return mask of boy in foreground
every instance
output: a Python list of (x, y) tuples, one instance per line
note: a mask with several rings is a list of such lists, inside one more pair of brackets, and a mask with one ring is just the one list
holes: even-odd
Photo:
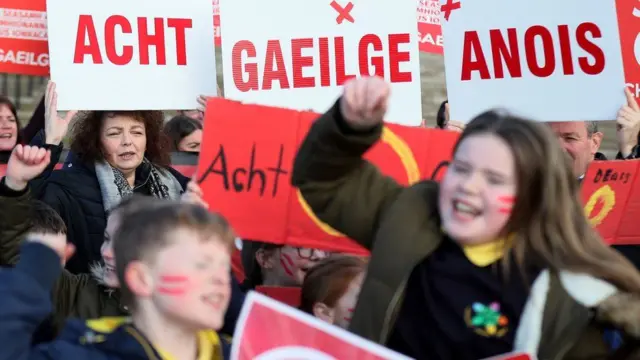
[(50, 291), (60, 273), (62, 259), (68, 256), (70, 248), (64, 235), (31, 234), (23, 246), (20, 259), (14, 270), (0, 270), (0, 359), (32, 360), (37, 359), (180, 359), (211, 360), (224, 359), (229, 348), (213, 329), (221, 329), (230, 294), (230, 253), (235, 236), (223, 217), (210, 213), (200, 206), (158, 199), (158, 205), (128, 214), (122, 222), (114, 238), (114, 254), (117, 259), (116, 272), (121, 288), (122, 299), (130, 308), (132, 318), (107, 318), (85, 321), (70, 321), (56, 341), (31, 348), (30, 342), (32, 334), (51, 311)]

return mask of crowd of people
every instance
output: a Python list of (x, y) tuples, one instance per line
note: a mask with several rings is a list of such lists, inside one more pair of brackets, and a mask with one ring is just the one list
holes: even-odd
[[(405, 187), (383, 174), (362, 156), (379, 141), (391, 86), (379, 77), (349, 80), (340, 99), (315, 121), (296, 154), (291, 181), (320, 219), (371, 251), (368, 257), (270, 243), (268, 239), (243, 239), (241, 248), (242, 282), (230, 270), (237, 237), (224, 215), (210, 211), (199, 184), (171, 167), (170, 152), (199, 152), (203, 142), (203, 118), (206, 97), (198, 97), (199, 109), (181, 111), (167, 122), (162, 111), (93, 111), (58, 113), (56, 86), (51, 81), (31, 120), (21, 129), (15, 107), (8, 98), (0, 97), (0, 161), (8, 164), (0, 185), (0, 350), (1, 359), (227, 359), (245, 294), (260, 286), (301, 287), (299, 310), (415, 359), (480, 359), (520, 350), (544, 359), (640, 359), (640, 249), (634, 245), (607, 246), (587, 220), (580, 197), (580, 184), (591, 162), (606, 159), (599, 151), (603, 136), (596, 122), (537, 123), (499, 110), (484, 112), (466, 125), (449, 118), (449, 103), (444, 101), (436, 118), (438, 128), (460, 132), (449, 168), (440, 183), (427, 180)], [(616, 119), (617, 160), (640, 159), (640, 107), (627, 89), (627, 101)], [(68, 156), (61, 160), (65, 140), (69, 146)]]

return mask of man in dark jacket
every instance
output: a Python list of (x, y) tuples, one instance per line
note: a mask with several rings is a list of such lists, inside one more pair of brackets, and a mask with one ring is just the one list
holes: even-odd
[[(27, 184), (31, 179), (39, 175), (47, 165), (51, 153), (40, 149), (38, 157), (38, 148), (18, 146), (15, 150), (9, 162), (6, 176), (0, 180), (0, 234), (0, 266), (13, 266), (18, 260), (20, 245), (28, 232), (49, 233), (63, 233), (64, 223), (53, 209), (41, 202), (33, 200)], [(50, 341), (62, 328), (68, 318), (73, 317), (88, 319), (106, 316), (120, 316), (128, 314), (128, 309), (120, 303), (120, 292), (105, 280), (105, 263), (93, 264), (93, 272), (76, 275), (64, 270), (55, 283), (51, 295), (53, 306), (52, 316), (47, 323), (52, 327), (52, 331), (45, 330), (48, 326), (43, 325), (43, 330), (39, 332), (33, 342)], [(232, 284), (232, 297), (225, 318), (225, 323), (221, 333), (231, 336), (244, 301), (244, 295), (234, 277)], [(126, 212), (137, 208), (135, 197), (130, 200), (126, 200), (113, 210), (109, 218), (110, 225), (105, 232), (105, 238), (109, 238)]]

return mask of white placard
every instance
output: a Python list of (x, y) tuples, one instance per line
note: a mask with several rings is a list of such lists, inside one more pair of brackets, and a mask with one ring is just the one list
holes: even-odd
[(261, 0), (220, 0), (221, 26), (224, 32), (222, 48), (225, 94), (227, 98), (250, 103), (322, 112), (326, 111), (342, 92), (344, 75), (368, 75), (379, 74), (392, 83), (392, 93), (386, 120), (406, 125), (419, 125), (421, 121), (421, 99), (415, 1), (382, 2), (363, 0), (310, 0), (306, 1), (292, 0), (267, 1)]
[[(410, 360), (410, 358), (335, 326), (331, 325), (299, 310), (251, 290), (246, 298), (235, 328), (230, 358), (234, 360), (272, 360), (295, 359), (318, 360)], [(267, 335), (264, 331), (264, 324), (268, 324), (271, 331)]]
[[(446, 43), (445, 50), (446, 80), (452, 119), (467, 122), (480, 113), (492, 108), (500, 107), (539, 121), (563, 121), (614, 120), (618, 109), (625, 103), (623, 66), (615, 3), (608, 1), (585, 2), (580, 0), (482, 0), (440, 0), (441, 5), (455, 7), (450, 11), (441, 11), (441, 22)], [(500, 52), (517, 60), (506, 62)], [(505, 51), (499, 52), (502, 39)]]
[(47, 0), (51, 78), (57, 85), (59, 110), (144, 110), (193, 109), (197, 107), (196, 98), (199, 94), (216, 96), (216, 73), (214, 43), (213, 9), (211, 0), (158, 1), (154, 0), (121, 0), (99, 1), (71, 0)]

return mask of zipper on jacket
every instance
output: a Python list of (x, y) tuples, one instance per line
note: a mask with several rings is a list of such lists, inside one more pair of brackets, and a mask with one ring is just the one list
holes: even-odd
[(398, 312), (395, 310), (405, 290), (406, 285), (408, 281), (409, 276), (406, 276), (397, 289), (393, 296), (389, 305), (386, 310), (383, 324), (378, 342), (383, 345), (385, 345), (389, 335), (390, 331), (390, 325), (393, 315)]

